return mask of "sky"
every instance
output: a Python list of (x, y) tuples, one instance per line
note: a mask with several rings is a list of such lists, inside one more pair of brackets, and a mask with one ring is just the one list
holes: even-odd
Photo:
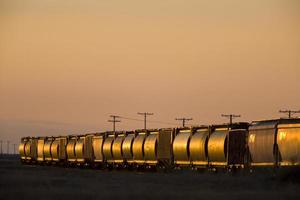
[(154, 116), (149, 116), (148, 128), (172, 127), (178, 126), (181, 122), (173, 120), (177, 117), (193, 117), (189, 125), (213, 124), (228, 122), (219, 115), (230, 113), (240, 114), (238, 121), (248, 121), (281, 117), (279, 109), (300, 109), (300, 2), (296, 0), (253, 0), (249, 1), (231, 0), (154, 0), (150, 1), (134, 0), (42, 0), (0, 0), (0, 140), (18, 144), (22, 136), (33, 136), (79, 134), (111, 130), (112, 124), (108, 122), (109, 115), (114, 114), (124, 117), (117, 125), (117, 130), (129, 130), (143, 128), (143, 121), (125, 119), (143, 119), (136, 112), (153, 112)]

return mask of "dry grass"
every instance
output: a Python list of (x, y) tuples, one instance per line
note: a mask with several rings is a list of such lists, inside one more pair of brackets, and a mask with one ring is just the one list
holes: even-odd
[(170, 173), (161, 173), (117, 171), (112, 171), (85, 169), (63, 168), (58, 167), (21, 165), (17, 158), (2, 158), (0, 161), (0, 199), (53, 199), (57, 200), (62, 199), (110, 199), (114, 198), (123, 199), (192, 199), (276, 199), (300, 199), (300, 195), (299, 170), (291, 170), (279, 173), (275, 175), (271, 172), (266, 171), (253, 174), (241, 173), (242, 174), (207, 173), (203, 173), (188, 171), (177, 171)]

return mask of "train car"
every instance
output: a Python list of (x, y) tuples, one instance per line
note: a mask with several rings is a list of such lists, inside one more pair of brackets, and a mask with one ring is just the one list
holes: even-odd
[(193, 168), (194, 169), (208, 168), (208, 158), (207, 145), (210, 133), (210, 127), (206, 126), (201, 126), (203, 127), (195, 127), (194, 129), (194, 133), (191, 137), (189, 147), (190, 161)]
[(25, 149), (25, 157), (26, 161), (28, 161), (30, 163), (35, 163), (37, 160), (37, 138), (32, 137), (26, 142)]
[(249, 149), (249, 163), (252, 168), (257, 167), (275, 167), (289, 165), (293, 165), (299, 163), (299, 143), (300, 133), (298, 127), (299, 122), (300, 124), (300, 119), (277, 119), (271, 120), (256, 121), (252, 123), (249, 129), (248, 147)]
[(37, 140), (37, 162), (41, 164), (42, 163), (43, 163), (45, 159), (44, 152), (44, 148), (45, 142), (47, 139), (47, 137), (38, 137)]
[(113, 132), (107, 132), (106, 134), (106, 138), (105, 138), (102, 151), (103, 151), (104, 159), (107, 166), (108, 167), (110, 168), (113, 167), (113, 163), (114, 163), (112, 147), (113, 147), (113, 143), (116, 137), (117, 133)]
[(209, 167), (214, 169), (221, 168), (227, 169), (244, 168), (245, 164), (246, 152), (246, 148), (249, 123), (236, 123), (234, 124), (223, 125), (217, 126), (212, 126), (210, 135), (208, 141), (207, 145), (208, 159), (208, 163)]
[(145, 165), (144, 152), (144, 145), (146, 138), (150, 132), (157, 132), (157, 130), (136, 130), (136, 136), (134, 139), (132, 147), (133, 155), (133, 162), (136, 167), (144, 166)]
[(97, 133), (92, 136), (92, 141), (93, 159), (93, 165), (96, 167), (100, 166), (104, 166), (104, 159), (103, 150), (103, 146), (105, 139), (105, 133)]
[(20, 142), (19, 146), (18, 150), (19, 148), (19, 153), (21, 161), (21, 162), (25, 162), (26, 161), (25, 148), (26, 144), (29, 140), (29, 138), (27, 137), (23, 137), (25, 138), (21, 138), (21, 144)]
[(171, 168), (173, 164), (172, 147), (172, 143), (174, 135), (174, 129), (162, 129), (158, 130), (155, 130), (149, 131), (144, 143), (143, 147), (144, 153), (144, 158), (146, 165), (153, 167), (162, 168)]
[(67, 163), (71, 165), (75, 165), (76, 163), (76, 157), (75, 148), (78, 138), (78, 136), (69, 136), (66, 148), (67, 152)]
[(66, 151), (66, 147), (68, 139), (68, 137), (66, 136), (57, 136), (59, 137), (52, 138), (52, 143), (50, 140), (49, 143), (51, 143), (50, 150), (50, 152), (52, 163), (57, 164), (62, 164), (66, 161), (67, 155)]
[(125, 160), (123, 154), (122, 146), (125, 139), (127, 135), (133, 133), (131, 132), (121, 132), (117, 134), (112, 146), (112, 150), (114, 166), (118, 168), (124, 166), (125, 162)]
[(190, 159), (190, 155), (189, 148), (191, 136), (193, 135), (193, 129), (191, 128), (178, 128), (176, 129), (175, 130), (175, 136), (172, 147), (173, 149), (174, 163), (175, 167), (185, 167), (190, 166), (191, 162)]
[(134, 132), (127, 132), (126, 136), (123, 141), (122, 146), (122, 150), (124, 162), (124, 167), (128, 167), (131, 168), (134, 164), (133, 149), (133, 145), (135, 138), (137, 134), (137, 133), (133, 131)]
[(77, 140), (75, 145), (75, 149), (76, 163), (79, 165), (89, 165), (92, 163), (93, 159), (92, 140), (93, 136), (90, 134), (85, 135), (79, 136)]
[(44, 142), (43, 155), (44, 153), (44, 162), (48, 164), (52, 163), (51, 147), (52, 144), (54, 139), (53, 137), (47, 137), (45, 141)]

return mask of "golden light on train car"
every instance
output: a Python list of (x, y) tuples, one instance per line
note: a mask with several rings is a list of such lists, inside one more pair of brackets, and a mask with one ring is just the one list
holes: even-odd
[(122, 147), (123, 157), (126, 161), (128, 163), (132, 163), (133, 161), (133, 143), (135, 136), (135, 134), (133, 133), (129, 134), (128, 134), (125, 138), (122, 144)]
[(53, 138), (47, 138), (44, 145), (44, 149), (43, 151), (44, 155), (44, 159), (47, 161), (52, 161), (51, 149), (52, 141), (53, 143)]
[(208, 164), (208, 157), (206, 147), (206, 145), (208, 141), (209, 132), (208, 128), (204, 128), (202, 129), (197, 129), (195, 134), (193, 134), (191, 138), (189, 147), (190, 157), (191, 161), (194, 166), (207, 166)]
[(108, 135), (108, 136), (105, 140), (103, 146), (103, 154), (106, 161), (110, 163), (114, 163), (113, 162), (112, 147), (114, 139), (115, 139), (115, 136), (113, 135)]
[(77, 141), (77, 137), (73, 137), (69, 139), (67, 146), (67, 160), (70, 162), (76, 162), (75, 146)]
[(86, 164), (93, 160), (92, 155), (92, 135), (83, 135), (85, 136), (80, 136), (77, 141), (75, 147), (75, 151), (76, 159), (77, 163), (81, 163), (81, 164), (85, 163)]
[(132, 150), (133, 152), (133, 159), (135, 163), (141, 164), (145, 162), (144, 159), (144, 151), (143, 147), (146, 136), (146, 133), (144, 132), (140, 132), (142, 133), (138, 133), (138, 134), (135, 138), (133, 142)]
[(148, 163), (157, 163), (158, 161), (157, 157), (158, 139), (158, 132), (151, 132), (147, 137), (145, 140), (144, 145), (144, 158), (147, 164)]
[(46, 138), (42, 137), (40, 137), (39, 139), (38, 137), (37, 146), (37, 160), (40, 162), (44, 161), (44, 146)]
[(25, 152), (25, 147), (27, 140), (28, 139), (23, 138), (22, 137), (21, 142), (19, 145), (19, 153), (21, 160), (25, 160), (26, 157)]
[(120, 163), (124, 162), (122, 151), (122, 144), (125, 138), (125, 134), (118, 134), (118, 135), (114, 141), (113, 144), (112, 148), (112, 152), (115, 164), (116, 163)]
[(99, 135), (99, 134), (97, 135), (93, 135), (92, 141), (93, 151), (94, 160), (93, 161), (97, 163), (103, 162), (104, 160), (102, 148), (103, 148), (104, 138), (105, 138), (104, 134)]
[(225, 165), (227, 161), (227, 135), (228, 131), (226, 130), (217, 130), (211, 134), (208, 143), (208, 155), (210, 162), (211, 165)]
[(300, 165), (300, 123), (295, 124), (289, 123), (291, 124), (282, 124), (278, 125), (277, 141), (279, 153), (280, 153), (281, 161), (280, 159), (279, 163), (281, 166), (292, 165)]
[(249, 132), (248, 145), (250, 154), (251, 162), (251, 166), (267, 166), (274, 165), (275, 163), (274, 149), (274, 145), (277, 123), (279, 122), (275, 120), (271, 121), (268, 121), (256, 122), (249, 128)]
[(173, 144), (173, 148), (174, 160), (175, 164), (180, 165), (189, 165), (190, 163), (190, 159), (189, 148), (190, 138), (192, 134), (192, 130), (188, 129), (189, 130), (180, 130), (178, 134), (175, 137)]

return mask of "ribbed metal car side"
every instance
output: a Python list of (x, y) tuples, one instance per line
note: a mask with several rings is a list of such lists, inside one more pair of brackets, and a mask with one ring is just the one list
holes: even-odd
[(59, 136), (60, 137), (55, 137), (51, 145), (51, 155), (53, 162), (57, 163), (61, 162), (65, 162), (66, 160), (66, 154), (67, 137)]
[(176, 133), (177, 131), (175, 138), (173, 142), (173, 147), (174, 163), (177, 165), (189, 165), (191, 164), (190, 159), (189, 144), (190, 146), (190, 139), (192, 135), (192, 129), (183, 129), (181, 130), (177, 130)]
[(278, 125), (277, 142), (278, 146), (279, 158), (279, 165), (282, 166), (300, 166), (300, 123), (298, 122), (299, 123), (294, 123), (282, 124)]
[(25, 146), (28, 140), (27, 138), (21, 138), (21, 144), (20, 142), (19, 146), (18, 150), (19, 148), (19, 153), (21, 160), (21, 161), (25, 161), (26, 157), (25, 152)]
[(276, 164), (276, 156), (274, 151), (276, 143), (275, 142), (278, 121), (265, 121), (267, 122), (261, 121), (263, 122), (257, 122), (253, 123), (249, 129), (248, 144), (250, 155), (250, 165), (253, 166), (275, 166)]
[(93, 159), (92, 156), (93, 156), (92, 151), (92, 135), (87, 134), (89, 135), (84, 135), (79, 137), (76, 143), (75, 148), (76, 162), (80, 164), (87, 164), (91, 163)]
[(103, 146), (105, 138), (105, 133), (100, 133), (102, 134), (97, 134), (93, 135), (92, 141), (93, 151), (93, 162), (97, 164), (103, 164), (104, 162), (103, 150)]
[(37, 141), (37, 161), (39, 162), (43, 162), (44, 160), (44, 146), (46, 139), (45, 137), (39, 137)]
[(133, 160), (135, 164), (143, 164), (145, 163), (144, 154), (144, 143), (147, 136), (146, 130), (141, 132), (140, 131), (134, 139), (132, 148), (133, 154)]
[(126, 163), (128, 164), (132, 164), (133, 162), (133, 145), (134, 139), (136, 135), (133, 131), (132, 133), (127, 134), (127, 136), (125, 137), (123, 142), (122, 145), (123, 158)]
[(113, 164), (114, 160), (113, 159), (112, 148), (115, 137), (114, 133), (110, 134), (105, 138), (105, 140), (103, 146), (103, 153), (105, 161), (109, 164)]
[(123, 142), (126, 136), (126, 134), (124, 133), (119, 133), (116, 137), (113, 143), (112, 150), (113, 157), (114, 163), (123, 164), (124, 164), (124, 160), (123, 156), (122, 147)]
[(44, 156), (44, 160), (47, 162), (51, 162), (52, 160), (51, 150), (51, 146), (53, 142), (54, 138), (52, 137), (48, 137), (45, 141), (43, 151)]
[(190, 157), (191, 162), (194, 167), (207, 167), (208, 165), (208, 161), (207, 144), (209, 136), (209, 129), (208, 127), (198, 128), (195, 130), (195, 134), (192, 135), (191, 138), (189, 147)]
[(75, 146), (78, 138), (76, 136), (74, 137), (70, 137), (67, 144), (67, 161), (71, 163), (76, 163), (76, 159)]

